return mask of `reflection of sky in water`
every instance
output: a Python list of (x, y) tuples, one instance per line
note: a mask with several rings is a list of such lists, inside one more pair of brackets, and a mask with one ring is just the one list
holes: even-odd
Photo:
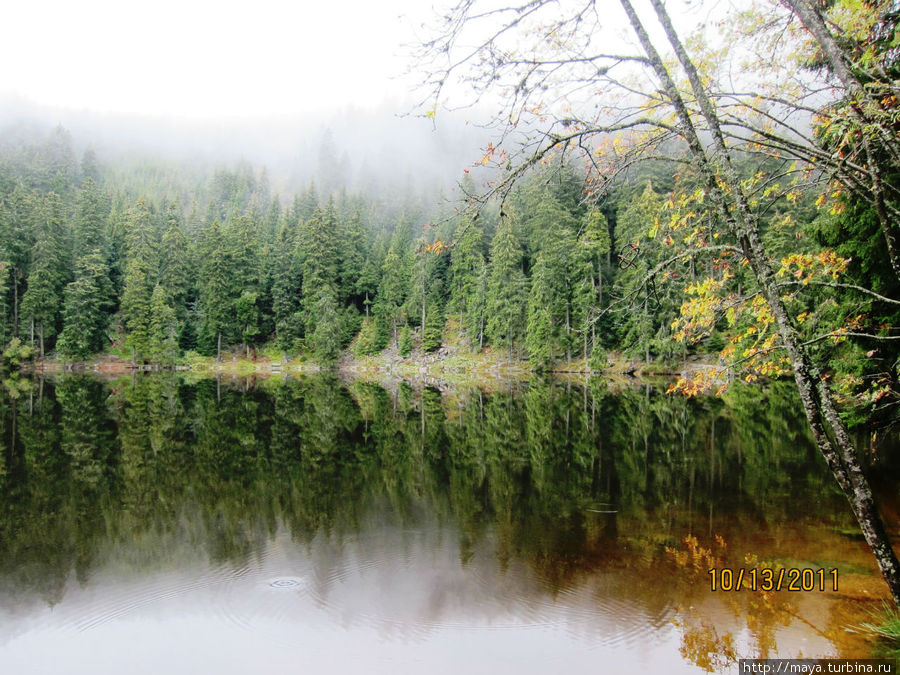
[(549, 672), (561, 666), (578, 672), (616, 665), (680, 667), (678, 633), (664, 615), (650, 616), (642, 603), (601, 597), (605, 575), (552, 596), (525, 565), (513, 563), (504, 572), (486, 551), (478, 550), (464, 566), (453, 538), (438, 529), (407, 531), (384, 528), (367, 536), (354, 537), (339, 546), (318, 537), (308, 548), (280, 535), (263, 555), (242, 569), (191, 567), (176, 573), (162, 570), (147, 577), (126, 577), (120, 569), (98, 570), (84, 588), (72, 583), (59, 604), (52, 608), (37, 606), (5, 616), (0, 630), (7, 635), (0, 660), (13, 672), (58, 672), (62, 662), (66, 672), (199, 672), (240, 673), (250, 667), (265, 672), (295, 671), (301, 666), (311, 672)]
[[(130, 571), (119, 560), (97, 570), (87, 584), (70, 583), (59, 603), (52, 607), (36, 603), (15, 608), (6, 603), (0, 626), (4, 672), (41, 673), (199, 673), (291, 672), (426, 673), (545, 673), (564, 669), (574, 672), (640, 672), (649, 667), (667, 673), (702, 672), (679, 655), (681, 637), (670, 598), (661, 599), (651, 611), (637, 574), (627, 569), (598, 570), (551, 590), (528, 565), (516, 560), (500, 569), (488, 535), (463, 565), (455, 533), (434, 523), (417, 531), (379, 525), (338, 542), (319, 536), (308, 545), (292, 542), (286, 533), (280, 534), (243, 568), (181, 560), (177, 569), (167, 569), (163, 562), (153, 572)], [(791, 641), (806, 653), (830, 653), (829, 643), (794, 625)], [(722, 607), (709, 607), (705, 614), (723, 627), (736, 622)]]

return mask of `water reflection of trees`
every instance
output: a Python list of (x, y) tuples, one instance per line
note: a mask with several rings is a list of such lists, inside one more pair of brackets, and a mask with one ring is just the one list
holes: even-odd
[(660, 590), (672, 581), (652, 571), (665, 563), (664, 546), (676, 546), (687, 532), (709, 538), (720, 533), (738, 550), (763, 546), (766, 533), (784, 526), (822, 530), (823, 522), (849, 527), (849, 518), (806, 436), (789, 387), (733, 388), (727, 400), (674, 398), (648, 386), (611, 394), (600, 384), (587, 387), (536, 381), (503, 393), (416, 391), (404, 383), (392, 391), (362, 381), (346, 386), (329, 377), (264, 382), (254, 387), (226, 386), (211, 379), (189, 384), (170, 373), (104, 383), (76, 375), (32, 384), (26, 391), (0, 396), (3, 474), (0, 478), (0, 584), (10, 593), (27, 589), (52, 602), (59, 597), (73, 568), (82, 581), (110, 550), (129, 551), (135, 564), (153, 566), (189, 545), (214, 561), (240, 565), (262, 552), (280, 528), (287, 528), (297, 542), (309, 543), (318, 535), (339, 538), (360, 533), (371, 513), (388, 511), (399, 526), (414, 526), (426, 513), (459, 534), (461, 565), (489, 538), (501, 567), (516, 561), (527, 563), (553, 594), (595, 571), (644, 575), (642, 583), (621, 584), (613, 591), (657, 605), (671, 595)]

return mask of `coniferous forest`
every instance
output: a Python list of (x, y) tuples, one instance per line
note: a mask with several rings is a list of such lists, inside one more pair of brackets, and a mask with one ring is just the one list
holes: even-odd
[[(325, 190), (315, 179), (293, 194), (279, 194), (271, 187), (266, 168), (243, 162), (184, 177), (164, 162), (127, 169), (108, 164), (89, 148), (77, 156), (69, 133), (61, 127), (3, 146), (0, 168), (0, 222), (2, 339), (10, 358), (53, 358), (73, 363), (107, 353), (142, 364), (173, 365), (187, 354), (257, 356), (261, 350), (287, 359), (305, 358), (327, 367), (347, 353), (358, 358), (389, 350), (402, 356), (436, 351), (448, 340), (467, 353), (490, 348), (499, 360), (528, 360), (535, 370), (571, 367), (574, 359), (597, 371), (604, 369), (613, 350), (634, 361), (675, 363), (692, 356), (715, 358), (728, 342), (739, 342), (744, 325), (720, 321), (699, 340), (677, 340), (683, 302), (706, 278), (724, 278), (743, 292), (754, 284), (747, 272), (721, 259), (684, 258), (653, 277), (670, 256), (672, 238), (660, 230), (679, 178), (661, 164), (646, 163), (622, 177), (601, 200), (587, 201), (582, 174), (572, 164), (551, 161), (535, 168), (499, 203), (471, 206), (479, 187), (467, 170), (455, 191), (409, 192), (392, 201), (332, 179)], [(842, 281), (863, 283), (889, 298), (897, 287), (874, 219), (852, 201), (840, 214), (816, 208), (814, 191), (781, 199), (763, 233), (779, 259), (833, 249), (848, 260)], [(874, 398), (896, 384), (868, 387), (864, 376), (886, 372), (897, 356), (890, 344), (869, 345), (863, 340), (823, 346), (849, 394), (857, 396), (861, 418), (878, 412)], [(896, 307), (845, 289), (817, 286), (797, 303), (815, 318), (812, 333), (852, 313), (871, 328), (897, 324)]]

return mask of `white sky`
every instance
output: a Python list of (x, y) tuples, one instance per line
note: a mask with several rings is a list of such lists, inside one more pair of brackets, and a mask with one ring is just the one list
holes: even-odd
[(186, 117), (233, 117), (294, 114), (353, 106), (363, 108), (410, 97), (411, 85), (402, 78), (405, 67), (402, 43), (411, 41), (414, 29), (433, 11), (428, 0), (252, 0), (157, 0), (147, 3), (130, 0), (14, 0), (4, 3), (0, 31), (0, 95), (12, 94), (40, 104), (107, 112)]

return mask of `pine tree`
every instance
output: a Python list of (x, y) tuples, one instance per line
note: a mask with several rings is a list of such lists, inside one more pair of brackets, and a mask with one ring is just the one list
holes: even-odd
[(202, 318), (198, 338), (200, 347), (207, 353), (215, 353), (220, 360), (223, 341), (227, 344), (231, 336), (230, 331), (232, 324), (232, 308), (231, 304), (233, 283), (230, 257), (227, 254), (227, 247), (218, 222), (214, 222), (206, 232), (202, 248), (202, 261), (198, 282), (198, 301), (200, 314)]
[(478, 294), (480, 277), (484, 268), (483, 243), (483, 232), (476, 220), (466, 220), (457, 227), (451, 252), (449, 275), (450, 279), (450, 296), (447, 310), (459, 314), (459, 324), (472, 344), (480, 344), (481, 320)]
[(321, 313), (324, 306), (330, 312), (334, 308), (334, 316), (329, 315), (330, 326), (338, 328), (332, 332), (331, 338), (340, 347), (342, 333), (340, 315), (338, 308), (340, 301), (338, 286), (340, 267), (337, 236), (338, 224), (332, 199), (324, 210), (316, 209), (306, 228), (306, 236), (309, 243), (303, 263), (302, 292), (301, 303), (306, 334), (315, 352), (322, 354), (332, 354), (333, 348), (324, 346), (325, 333), (319, 329), (319, 322), (325, 320)]
[(74, 234), (75, 279), (65, 288), (65, 304), (63, 326), (58, 345), (59, 352), (67, 357), (82, 359), (103, 350), (106, 344), (106, 331), (113, 306), (113, 289), (105, 251), (105, 245), (109, 205), (107, 198), (99, 189), (91, 176), (83, 181), (77, 200)]
[(76, 216), (74, 224), (74, 259), (76, 260), (83, 255), (97, 251), (102, 251), (105, 247), (105, 237), (110, 210), (110, 205), (106, 196), (99, 188), (92, 178), (87, 178), (83, 182), (78, 194), (76, 206)]
[(300, 300), (302, 288), (302, 274), (296, 248), (296, 228), (291, 228), (286, 221), (281, 227), (277, 235), (272, 256), (272, 307), (276, 336), (276, 344), (283, 350), (295, 349), (303, 333), (302, 315), (300, 313)]
[(230, 320), (227, 332), (231, 339), (239, 340), (249, 352), (250, 347), (256, 343), (261, 333), (260, 325), (261, 315), (259, 309), (260, 271), (259, 230), (257, 224), (250, 216), (244, 215), (227, 222), (225, 228), (226, 262), (229, 272), (228, 294), (219, 300), (229, 308)]
[(620, 324), (620, 342), (627, 353), (642, 355), (645, 361), (649, 362), (652, 350), (662, 342), (655, 339), (659, 330), (667, 331), (672, 317), (677, 314), (678, 305), (674, 297), (676, 284), (657, 285), (653, 279), (647, 280), (647, 272), (662, 259), (661, 244), (653, 235), (663, 207), (662, 199), (648, 182), (642, 192), (634, 194), (619, 214), (616, 231), (620, 260), (617, 282), (623, 294), (632, 298), (629, 309)]
[(327, 283), (318, 289), (315, 296), (314, 307), (316, 318), (312, 332), (307, 335), (307, 342), (313, 353), (322, 365), (328, 365), (335, 361), (339, 355), (342, 347), (341, 338), (343, 331), (343, 319), (338, 305), (336, 290), (331, 284)]
[(39, 354), (43, 357), (47, 339), (55, 336), (63, 305), (63, 292), (69, 272), (69, 257), (65, 240), (65, 228), (62, 199), (55, 193), (48, 193), (39, 208), (36, 221), (27, 288), (22, 301), (22, 315), (28, 323), (29, 336), (33, 343), (35, 336), (39, 339)]
[(582, 333), (583, 341), (583, 357), (588, 358), (597, 344), (597, 318), (604, 301), (604, 261), (608, 258), (610, 251), (610, 238), (607, 220), (601, 211), (594, 209), (588, 213), (573, 257), (573, 268), (571, 274), (575, 285), (573, 289), (573, 321)]
[(5, 252), (0, 249), (0, 347), (5, 346), (12, 335), (10, 333), (11, 323), (8, 319), (9, 311), (7, 305), (7, 297), (10, 284), (11, 270), (11, 266), (3, 257)]
[(177, 339), (178, 321), (175, 310), (170, 303), (169, 292), (160, 284), (156, 284), (151, 295), (150, 308), (150, 320), (148, 328), (147, 355), (153, 363), (163, 365), (173, 365), (178, 356), (178, 343)]
[(412, 332), (407, 324), (404, 324), (399, 334), (398, 343), (398, 351), (401, 357), (405, 358), (409, 356), (413, 349), (414, 344), (413, 341)]
[(392, 244), (385, 258), (382, 268), (382, 275), (374, 310), (376, 319), (380, 324), (380, 332), (385, 333), (389, 339), (396, 341), (399, 322), (404, 319), (404, 306), (407, 284), (407, 279), (401, 257)]
[(192, 341), (189, 324), (189, 303), (194, 294), (189, 245), (178, 216), (177, 205), (170, 203), (167, 213), (167, 227), (162, 237), (160, 249), (160, 260), (159, 283), (167, 296), (167, 301), (176, 313), (178, 343), (184, 347)]
[(423, 328), (423, 349), (427, 352), (433, 352), (442, 346), (442, 337), (445, 320), (441, 305), (437, 299), (433, 297), (427, 303), (425, 326)]
[(339, 243), (340, 249), (340, 276), (341, 296), (350, 300), (354, 305), (361, 306), (365, 312), (364, 296), (359, 293), (361, 286), (360, 281), (365, 270), (366, 252), (368, 245), (368, 239), (362, 220), (359, 209), (354, 209), (342, 231)]
[(127, 254), (123, 290), (121, 300), (121, 310), (127, 334), (125, 343), (132, 348), (133, 359), (142, 361), (149, 358), (150, 346), (151, 299), (158, 275), (158, 256), (156, 236), (153, 220), (153, 213), (146, 199), (141, 197), (128, 212), (126, 219)]
[(9, 266), (10, 279), (9, 284), (12, 290), (12, 296), (10, 300), (11, 322), (11, 335), (19, 335), (22, 297), (34, 242), (36, 217), (38, 213), (38, 204), (34, 195), (18, 185), (0, 205), (0, 244), (2, 244), (3, 258)]
[(511, 218), (503, 218), (491, 244), (491, 258), (488, 279), (486, 305), (487, 322), (485, 332), (491, 343), (498, 347), (504, 347), (511, 353), (516, 343), (524, 336), (525, 322), (525, 306), (527, 302), (527, 281), (522, 270), (522, 249), (513, 231), (513, 224)]
[(103, 350), (107, 343), (106, 332), (108, 324), (112, 290), (105, 258), (98, 249), (78, 258), (75, 270), (75, 280), (67, 285), (65, 292), (64, 326), (59, 338), (57, 346), (60, 353), (66, 357), (77, 359), (84, 359)]

